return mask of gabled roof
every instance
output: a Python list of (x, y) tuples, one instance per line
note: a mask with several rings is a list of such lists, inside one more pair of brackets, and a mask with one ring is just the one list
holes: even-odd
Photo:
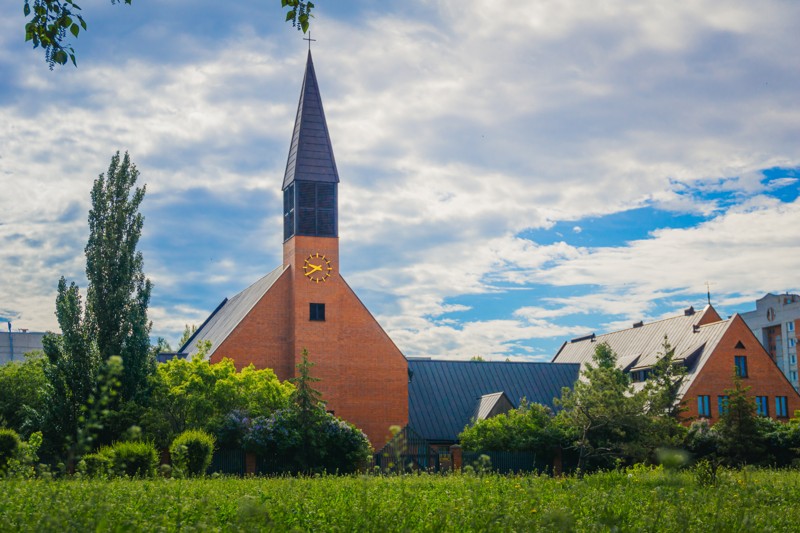
[(698, 346), (708, 341), (708, 335), (711, 330), (706, 329), (702, 335), (693, 327), (712, 322), (719, 322), (719, 317), (710, 305), (699, 313), (687, 310), (683, 315), (667, 318), (627, 329), (600, 335), (585, 337), (565, 343), (554, 358), (553, 362), (587, 363), (591, 361), (596, 345), (606, 342), (617, 353), (619, 366), (634, 370), (653, 366), (663, 350), (663, 342), (666, 334), (670, 344), (675, 350), (675, 360), (683, 360), (694, 352)]
[(201, 341), (211, 341), (211, 348), (207, 355), (208, 359), (242, 320), (278, 279), (289, 267), (283, 266), (277, 268), (236, 295), (229, 299), (225, 299), (178, 351), (181, 357), (185, 356), (190, 358), (198, 351), (197, 344)]
[(663, 354), (663, 347), (665, 335), (674, 352), (674, 360), (685, 361), (688, 367), (688, 373), (681, 392), (685, 392), (707, 359), (716, 348), (724, 333), (729, 329), (732, 319), (722, 320), (711, 305), (698, 313), (688, 310), (682, 315), (664, 319), (615, 332), (594, 336), (588, 336), (565, 343), (554, 358), (553, 363), (580, 363), (582, 366), (591, 361), (597, 346), (605, 342), (617, 355), (617, 366), (623, 370), (630, 371), (651, 368)]
[(540, 403), (552, 407), (554, 398), (560, 396), (562, 387), (572, 387), (578, 377), (580, 365), (576, 364), (420, 360), (409, 359), (408, 366), (411, 376), (409, 387), (409, 425), (425, 439), (436, 442), (456, 442), (457, 437), (475, 414), (477, 404), (483, 395), (503, 392), (516, 408), (523, 397), (532, 403)]
[(514, 407), (504, 392), (499, 392), (495, 393), (482, 395), (478, 400), (476, 408), (472, 418), (475, 420), (485, 420), (498, 414), (507, 412)]
[(284, 189), (296, 180), (301, 181), (326, 182), (338, 183), (339, 179), (331, 143), (311, 54), (309, 49), (305, 74), (302, 86), (291, 144), (282, 188)]

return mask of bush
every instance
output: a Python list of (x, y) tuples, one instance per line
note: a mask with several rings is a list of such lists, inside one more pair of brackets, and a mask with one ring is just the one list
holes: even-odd
[(243, 440), (246, 450), (253, 452), (260, 457), (262, 465), (270, 473), (294, 473), (305, 472), (352, 473), (366, 463), (372, 452), (369, 441), (363, 432), (351, 424), (321, 410), (315, 415), (307, 432), (308, 440), (303, 440), (299, 415), (296, 409), (291, 408), (276, 411), (271, 417), (259, 417), (254, 419), (249, 431)]
[(328, 415), (321, 428), (324, 436), (324, 452), (325, 456), (321, 466), (329, 473), (337, 472), (341, 474), (353, 472), (367, 463), (372, 452), (370, 443), (366, 435), (352, 424), (337, 418), (332, 415)]
[(118, 442), (113, 445), (111, 451), (113, 470), (114, 474), (132, 477), (150, 477), (154, 475), (158, 462), (158, 452), (152, 443), (139, 441), (130, 441), (128, 442)]
[(193, 476), (203, 476), (211, 462), (215, 444), (215, 438), (211, 435), (205, 432), (198, 430), (189, 430), (182, 433), (174, 439), (170, 447), (170, 452), (172, 460), (173, 466), (186, 475)]
[(85, 455), (82, 460), (79, 466), (79, 470), (89, 476), (93, 477), (97, 477), (109, 475), (113, 473), (113, 469), (114, 453), (112, 447), (103, 447), (96, 452)]
[(21, 446), (21, 442), (19, 436), (14, 430), (8, 429), (0, 429), (0, 469), (5, 469), (11, 460), (17, 458), (20, 452)]

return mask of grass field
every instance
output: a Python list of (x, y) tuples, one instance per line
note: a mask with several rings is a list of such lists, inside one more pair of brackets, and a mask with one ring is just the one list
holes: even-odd
[(719, 475), (716, 487), (700, 485), (692, 471), (673, 475), (657, 470), (636, 469), (590, 475), (583, 479), (528, 476), (465, 475), (445, 476), (431, 475), (253, 479), (226, 478), (190, 480), (6, 480), (0, 481), (0, 531), (243, 531), (264, 530), (287, 531), (643, 531), (796, 531), (800, 529), (800, 472), (760, 470), (726, 471)]

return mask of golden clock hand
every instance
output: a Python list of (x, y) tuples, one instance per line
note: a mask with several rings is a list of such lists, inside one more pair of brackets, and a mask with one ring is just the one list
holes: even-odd
[(304, 274), (307, 276), (317, 271), (321, 271), (322, 270), (322, 266), (321, 265), (317, 265), (309, 264), (308, 266), (312, 269)]

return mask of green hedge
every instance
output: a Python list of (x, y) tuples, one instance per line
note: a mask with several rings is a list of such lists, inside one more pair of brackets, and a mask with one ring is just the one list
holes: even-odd
[(170, 453), (173, 467), (185, 475), (190, 476), (203, 476), (211, 463), (215, 444), (215, 438), (211, 435), (205, 432), (198, 430), (189, 430), (182, 433), (174, 439), (170, 447)]
[(125, 442), (118, 442), (113, 445), (110, 450), (103, 449), (101, 453), (110, 456), (113, 472), (113, 474), (120, 476), (148, 478), (154, 476), (158, 463), (159, 455), (154, 445), (150, 442), (134, 441), (127, 441)]
[(21, 442), (17, 433), (13, 430), (4, 428), (0, 430), (0, 469), (3, 469), (7, 467), (10, 460), (15, 458), (19, 455), (21, 447)]

